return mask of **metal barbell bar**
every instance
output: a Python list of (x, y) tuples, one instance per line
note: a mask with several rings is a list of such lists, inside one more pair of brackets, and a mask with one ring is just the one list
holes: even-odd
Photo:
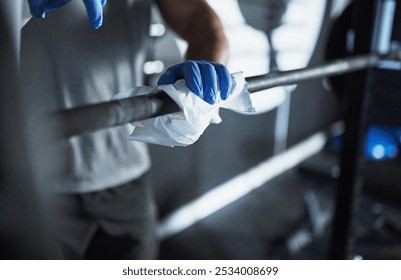
[[(131, 122), (164, 115), (169, 113), (178, 112), (180, 109), (176, 103), (164, 92), (157, 92), (159, 93), (145, 96), (133, 97), (105, 102), (68, 109), (55, 112), (51, 118), (53, 124), (58, 128), (60, 137), (67, 138), (84, 133), (92, 132), (101, 129), (108, 128), (130, 123)], [(263, 75), (249, 77), (245, 78), (250, 93), (280, 86), (296, 84), (307, 81), (331, 76), (344, 74), (374, 67), (381, 61), (387, 59), (394, 59), (394, 54), (386, 55), (373, 54), (361, 55), (337, 60), (317, 66), (281, 72), (274, 72)], [(396, 57), (399, 61), (399, 51)]]

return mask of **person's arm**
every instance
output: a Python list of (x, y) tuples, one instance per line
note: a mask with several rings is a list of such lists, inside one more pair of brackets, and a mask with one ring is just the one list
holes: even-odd
[(228, 42), (225, 36), (222, 24), (219, 18), (205, 0), (157, 0), (161, 14), (169, 27), (173, 30), (188, 43), (188, 47), (186, 58), (191, 60), (171, 67), (159, 78), (158, 84), (172, 84), (177, 80), (184, 79), (189, 89), (198, 96), (210, 104), (214, 104), (217, 99), (217, 93), (220, 89), (220, 95), (223, 100), (227, 99), (231, 92), (232, 84), (232, 80), (227, 68), (222, 64), (226, 63), (228, 56)]
[(223, 27), (219, 18), (205, 0), (157, 0), (158, 5), (161, 13), (168, 26), (184, 39), (188, 42), (188, 50), (186, 56), (187, 59), (201, 60), (200, 59), (208, 60), (220, 63), (225, 63), (228, 57), (228, 43), (224, 33)]

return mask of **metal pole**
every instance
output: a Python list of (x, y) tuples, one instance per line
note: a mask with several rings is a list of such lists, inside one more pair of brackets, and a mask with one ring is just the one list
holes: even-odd
[(0, 1), (0, 209), (0, 259), (43, 259), (42, 218), (40, 210), (40, 202), (38, 189), (34, 179), (34, 169), (31, 164), (30, 153), (31, 143), (27, 133), (28, 129), (27, 121), (25, 117), (26, 109), (26, 97), (20, 94), (19, 68), (20, 30), (22, 11), (22, 0), (15, 0), (11, 1)]
[(339, 60), (318, 66), (282, 72), (278, 72), (246, 78), (249, 92), (255, 92), (279, 86), (295, 84), (325, 77), (344, 74), (374, 67), (382, 58), (376, 54), (367, 54)]
[[(50, 119), (50, 126), (59, 131), (62, 138), (66, 138), (81, 134), (95, 131), (99, 129), (108, 128), (129, 123), (135, 121), (158, 116), (179, 111), (179, 108), (165, 93), (161, 92), (147, 96), (135, 97), (89, 105), (58, 111), (54, 113), (51, 117), (45, 115), (45, 121)], [(296, 84), (315, 79), (357, 71), (374, 67), (387, 56), (383, 56), (374, 53), (337, 60), (318, 66), (288, 71), (274, 73), (250, 77), (245, 78), (248, 86), (248, 91), (251, 93), (279, 86)]]
[(50, 127), (60, 132), (60, 136), (65, 138), (84, 133), (92, 132), (100, 129), (114, 127), (120, 125), (127, 124), (131, 122), (179, 111), (180, 109), (176, 103), (163, 92), (152, 95), (135, 97), (83, 106), (56, 112), (50, 119), (46, 116), (44, 117), (50, 121)]
[[(329, 259), (352, 259), (354, 238), (353, 229), (354, 215), (357, 210), (359, 195), (363, 184), (362, 169), (364, 138), (366, 131), (369, 99), (371, 91), (372, 70), (367, 70), (352, 74), (347, 77), (345, 94), (346, 100), (346, 110), (344, 119), (345, 123), (345, 132), (343, 138), (343, 144), (340, 163), (341, 173), (338, 181), (335, 214), (333, 224), (333, 228), (328, 256)], [(386, 20), (380, 16), (382, 7), (386, 0), (359, 0), (352, 3), (352, 25), (349, 30), (354, 30), (355, 34), (355, 42), (353, 48), (353, 54), (378, 51), (377, 46), (383, 46), (384, 44), (377, 44), (377, 39), (382, 37), (378, 29), (381, 21)]]

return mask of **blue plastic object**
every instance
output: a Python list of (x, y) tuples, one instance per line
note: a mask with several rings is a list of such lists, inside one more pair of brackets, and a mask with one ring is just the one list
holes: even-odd
[(397, 139), (393, 133), (391, 129), (387, 129), (379, 126), (370, 126), (368, 130), (367, 135), (365, 146), (365, 154), (368, 159), (375, 160), (386, 160), (391, 159), (396, 157), (398, 153), (398, 144)]
[(397, 139), (398, 143), (401, 144), (401, 128), (395, 128), (394, 130), (393, 128), (393, 133)]
[[(381, 126), (375, 125), (371, 125), (368, 129), (366, 138), (365, 145), (364, 153), (366, 158), (370, 160), (389, 160), (397, 157), (398, 153), (399, 146), (401, 142), (401, 128), (397, 129), (389, 128)], [(341, 149), (342, 143), (342, 134), (337, 136), (333, 137), (328, 141), (328, 145), (329, 149), (337, 152)]]
[(159, 78), (158, 85), (171, 84), (175, 83), (178, 79), (184, 79), (187, 86), (191, 91), (209, 104), (215, 104), (218, 86), (220, 90), (220, 95), (223, 100), (227, 99), (231, 92), (233, 84), (231, 76), (228, 70), (224, 65), (207, 61), (190, 60), (173, 66), (172, 66), (166, 70), (166, 72)]
[[(32, 16), (39, 18), (44, 19), (46, 13), (58, 9), (71, 1), (72, 0), (28, 0), (29, 5)], [(102, 25), (103, 19), (103, 8), (108, 0), (83, 0), (84, 4), (85, 4), (90, 23), (93, 28), (98, 29)]]

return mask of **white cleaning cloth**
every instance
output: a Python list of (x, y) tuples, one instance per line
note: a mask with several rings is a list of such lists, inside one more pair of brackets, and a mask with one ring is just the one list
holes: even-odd
[[(162, 145), (167, 146), (186, 146), (192, 144), (198, 140), (208, 126), (212, 123), (216, 124), (222, 121), (219, 115), (219, 111), (220, 107), (235, 111), (246, 112), (252, 112), (254, 110), (243, 74), (240, 72), (232, 74), (233, 82), (233, 89), (231, 94), (227, 100), (221, 100), (219, 91), (217, 94), (218, 97), (215, 104), (211, 105), (204, 101), (189, 90), (186, 86), (184, 81), (180, 80), (172, 85), (162, 85), (157, 87), (156, 90), (161, 90), (167, 93), (178, 105), (182, 111), (162, 116), (139, 121), (133, 122), (134, 129), (132, 133), (129, 137), (130, 140)], [(113, 97), (113, 99), (124, 98), (153, 93), (155, 89), (147, 87), (134, 88), (127, 92), (121, 93)]]

